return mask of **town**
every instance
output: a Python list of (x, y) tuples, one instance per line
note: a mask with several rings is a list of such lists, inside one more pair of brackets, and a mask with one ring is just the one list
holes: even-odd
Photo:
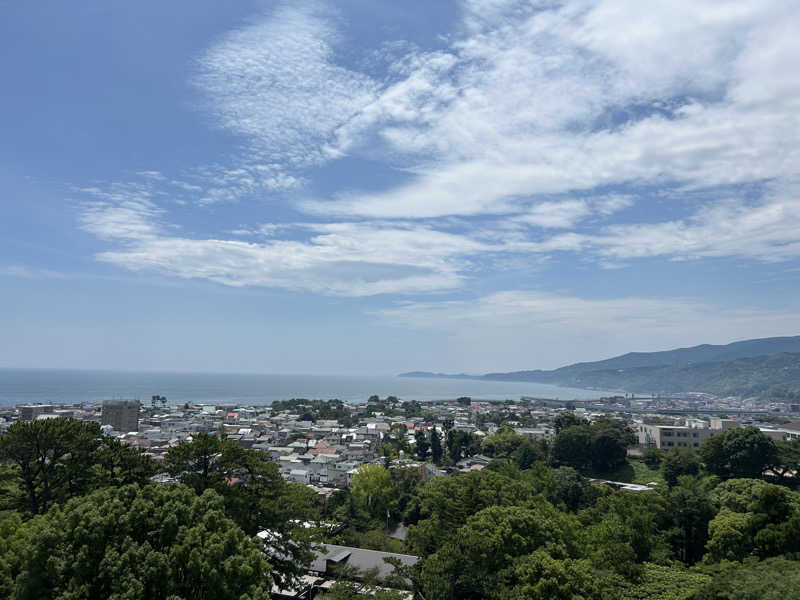
[[(352, 492), (373, 468), (419, 484), (438, 477), (454, 477), (495, 468), (510, 457), (520, 468), (529, 468), (549, 454), (555, 463), (574, 467), (586, 475), (586, 484), (631, 492), (649, 492), (664, 483), (657, 466), (665, 457), (694, 455), (715, 435), (734, 429), (755, 428), (766, 438), (781, 443), (800, 440), (800, 422), (791, 418), (798, 406), (760, 405), (728, 399), (722, 401), (703, 395), (674, 398), (607, 397), (590, 402), (523, 397), (517, 400), (489, 401), (463, 397), (429, 403), (375, 395), (358, 404), (327, 400), (292, 399), (261, 406), (243, 406), (236, 404), (170, 404), (166, 397), (154, 395), (149, 403), (124, 399), (74, 405), (54, 404), (24, 404), (0, 410), (0, 433), (16, 423), (63, 418), (99, 424), (101, 432), (163, 466), (171, 450), (208, 435), (268, 457), (286, 483), (301, 484), (315, 493), (319, 505), (337, 504), (337, 494)], [(317, 532), (312, 559), (305, 572), (282, 585), (273, 584), (272, 598), (325, 598), (340, 578), (342, 565), (347, 565), (350, 580), (365, 585), (363, 573), (372, 573), (375, 579), (369, 593), (397, 594), (397, 598), (412, 598), (413, 592), (385, 587), (396, 565), (407, 568), (416, 564), (420, 557), (405, 553), (408, 528), (395, 498), (385, 498), (385, 527), (362, 531), (336, 519), (335, 511), (323, 511), (318, 521), (301, 525)], [(606, 451), (590, 445), (582, 451), (562, 433), (571, 426), (592, 424), (618, 442)], [(165, 465), (151, 480), (165, 485), (181, 481), (182, 474)], [(226, 477), (227, 485), (247, 485), (243, 477)], [(262, 529), (257, 536), (268, 543), (275, 532)], [(781, 471), (781, 476), (797, 477), (791, 464)], [(394, 582), (397, 589), (411, 586), (407, 577)], [(400, 495), (401, 487), (393, 485), (391, 494)]]

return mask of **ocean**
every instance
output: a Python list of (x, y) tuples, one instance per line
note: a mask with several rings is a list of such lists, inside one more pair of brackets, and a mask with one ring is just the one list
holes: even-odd
[(170, 404), (185, 403), (238, 403), (248, 405), (261, 405), (289, 398), (328, 399), (336, 398), (352, 402), (366, 401), (370, 395), (388, 396), (392, 395), (404, 400), (430, 401), (452, 399), (463, 396), (487, 400), (518, 399), (522, 396), (568, 399), (588, 399), (600, 397), (600, 392), (533, 383), (423, 378), (406, 378), (387, 376), (341, 376), (138, 372), (31, 369), (0, 369), (0, 407), (25, 403), (70, 403), (92, 402), (115, 398), (138, 399), (148, 403), (152, 395), (166, 396)]

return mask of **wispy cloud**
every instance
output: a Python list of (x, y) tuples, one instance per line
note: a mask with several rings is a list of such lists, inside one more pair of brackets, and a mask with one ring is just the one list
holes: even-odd
[[(194, 82), (204, 95), (210, 122), (242, 138), (239, 155), (174, 176), (142, 170), (139, 183), (90, 188), (81, 223), (84, 229), (119, 246), (100, 253), (98, 258), (134, 270), (151, 269), (177, 276), (204, 278), (230, 285), (262, 285), (342, 295), (431, 292), (458, 288), (489, 255), (493, 265), (537, 264), (554, 253), (574, 253), (608, 268), (639, 258), (695, 259), (730, 256), (766, 261), (800, 258), (800, 199), (796, 183), (800, 161), (800, 73), (794, 64), (800, 52), (800, 15), (789, 3), (768, 0), (706, 3), (687, 0), (653, 4), (624, 0), (532, 2), (463, 0), (461, 18), (440, 49), (426, 52), (406, 43), (380, 80), (347, 67), (338, 50), (346, 43), (338, 27), (340, 16), (323, 2), (288, 3), (219, 39), (198, 61)], [(277, 193), (313, 222), (249, 222), (205, 236), (176, 235), (169, 203), (206, 207)], [(355, 183), (314, 197), (305, 185), (317, 175), (315, 168), (349, 154), (407, 172), (406, 183), (369, 187)], [(692, 190), (692, 203), (662, 204), (658, 219), (642, 217), (653, 198)], [(764, 191), (747, 196), (728, 193), (746, 184)]]
[(678, 259), (733, 256), (772, 262), (800, 257), (800, 237), (797, 230), (800, 225), (800, 186), (791, 182), (769, 185), (763, 200), (748, 203), (738, 199), (723, 200), (704, 206), (687, 219), (650, 223), (612, 225), (597, 233), (559, 235), (532, 246), (530, 250), (589, 252), (602, 257), (621, 259), (661, 256)]
[(337, 153), (330, 145), (335, 131), (373, 100), (378, 85), (369, 77), (335, 64), (333, 54), (338, 35), (332, 10), (322, 2), (285, 3), (267, 18), (229, 34), (202, 57), (196, 83), (209, 96), (211, 109), (220, 126), (246, 136), (248, 143), (265, 161), (293, 166), (304, 166), (324, 160)]
[[(397, 326), (448, 333), (453, 341), (452, 346), (464, 354), (463, 363), (481, 365), (484, 370), (524, 368), (551, 368), (580, 360), (593, 360), (633, 350), (649, 351), (696, 344), (696, 331), (705, 331), (709, 343), (727, 343), (736, 339), (780, 335), (800, 330), (800, 311), (785, 311), (726, 306), (690, 298), (653, 298), (636, 296), (608, 299), (597, 299), (535, 291), (508, 290), (468, 300), (440, 302), (408, 302), (373, 313), (377, 318)], [(480, 352), (468, 349), (490, 347), (495, 349), (491, 358)]]
[[(626, 183), (659, 185), (673, 183), (704, 188), (795, 174), (798, 159), (795, 139), (800, 130), (797, 102), (800, 80), (791, 65), (799, 44), (786, 25), (799, 17), (781, 2), (722, 3), (679, 2), (646, 7), (620, 0), (595, 3), (574, 2), (525, 8), (518, 2), (467, 3), (468, 36), (455, 40), (448, 53), (423, 56), (407, 78), (389, 87), (361, 115), (364, 127), (370, 126), (397, 151), (415, 156), (420, 164), (415, 181), (381, 193), (351, 193), (336, 200), (309, 203), (305, 206), (322, 213), (376, 217), (398, 217), (511, 212), (534, 201), (537, 195), (592, 189), (597, 186)], [(443, 68), (431, 69), (428, 62), (435, 60)]]
[[(419, 293), (448, 290), (459, 286), (469, 265), (467, 257), (483, 252), (502, 252), (504, 247), (475, 241), (464, 236), (437, 231), (423, 225), (356, 223), (298, 223), (285, 228), (306, 234), (302, 240), (274, 240), (258, 243), (217, 239), (197, 239), (172, 235), (156, 223), (161, 214), (148, 200), (127, 200), (118, 204), (96, 202), (86, 206), (82, 221), (85, 230), (120, 244), (120, 249), (98, 253), (98, 259), (136, 271), (147, 269), (182, 278), (201, 278), (232, 286), (256, 285), (336, 295), (361, 296), (385, 293)], [(266, 234), (274, 228), (269, 223), (262, 228)]]

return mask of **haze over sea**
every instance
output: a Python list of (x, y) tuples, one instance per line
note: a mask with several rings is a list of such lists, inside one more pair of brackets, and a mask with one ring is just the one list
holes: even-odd
[(294, 398), (325, 399), (337, 398), (346, 401), (365, 401), (373, 393), (382, 397), (393, 395), (404, 400), (430, 401), (456, 398), (460, 396), (491, 400), (518, 399), (523, 396), (569, 399), (597, 398), (602, 392), (533, 383), (421, 378), (403, 378), (391, 376), (355, 376), (197, 373), (100, 371), (25, 369), (0, 369), (0, 405), (14, 405), (20, 403), (66, 403), (89, 402), (115, 398), (137, 398), (147, 403), (152, 395), (165, 395), (170, 403), (240, 403), (250, 405), (267, 404), (273, 401)]

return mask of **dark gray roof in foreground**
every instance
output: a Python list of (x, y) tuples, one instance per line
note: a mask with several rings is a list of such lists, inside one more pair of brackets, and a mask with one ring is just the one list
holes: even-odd
[(320, 573), (326, 572), (327, 562), (330, 561), (337, 564), (345, 564), (363, 571), (377, 568), (379, 577), (384, 578), (393, 571), (393, 566), (385, 562), (383, 558), (398, 558), (402, 564), (410, 566), (418, 562), (419, 558), (415, 556), (328, 544), (319, 544), (327, 551), (327, 555), (319, 550), (315, 552), (315, 558), (311, 566), (311, 570)]

